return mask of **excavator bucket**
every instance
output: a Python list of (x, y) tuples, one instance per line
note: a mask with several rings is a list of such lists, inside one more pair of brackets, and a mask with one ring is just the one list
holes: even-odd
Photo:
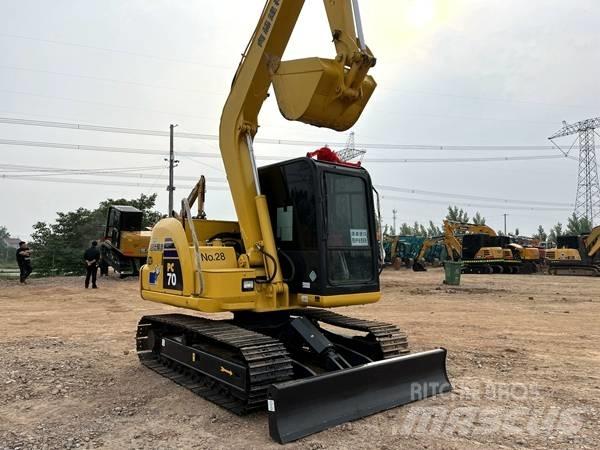
[(280, 443), (286, 443), (339, 424), (358, 419), (378, 412), (452, 390), (446, 371), (446, 350), (441, 348), (433, 350), (369, 363), (363, 365), (298, 380), (274, 384), (269, 387), (268, 396), (269, 431), (272, 439)]
[(279, 108), (282, 114), (286, 119), (341, 131), (349, 129), (357, 121), (376, 86), (374, 79), (370, 76), (366, 76), (358, 90), (358, 95), (354, 98), (342, 95), (345, 89), (344, 82), (345, 69), (342, 64), (334, 60), (313, 57), (309, 58), (281, 62), (273, 78), (273, 85)]

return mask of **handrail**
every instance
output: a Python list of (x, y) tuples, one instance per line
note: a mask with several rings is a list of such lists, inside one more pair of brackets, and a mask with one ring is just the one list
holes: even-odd
[(191, 212), (190, 206), (188, 200), (185, 198), (181, 201), (185, 211), (185, 218), (190, 229), (190, 233), (192, 237), (193, 247), (194, 245), (195, 263), (194, 274), (195, 276), (194, 295), (201, 296), (204, 291), (204, 281), (201, 268), (201, 257), (200, 252), (199, 245), (193, 222)]

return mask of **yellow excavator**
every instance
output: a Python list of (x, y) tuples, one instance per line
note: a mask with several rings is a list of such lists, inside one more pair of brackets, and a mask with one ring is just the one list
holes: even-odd
[(285, 118), (339, 131), (349, 129), (359, 117), (377, 84), (368, 72), (376, 60), (364, 41), (357, 0), (324, 0), (336, 54), (334, 59), (314, 58), (280, 61), (304, 2), (300, 0), (268, 0), (236, 72), (220, 119), (220, 149), (238, 221), (219, 221), (192, 217), (187, 198), (182, 201), (182, 216), (163, 219), (153, 227), (146, 266), (141, 269), (140, 283), (142, 299), (206, 313), (232, 313), (229, 319), (214, 320), (194, 315), (172, 314), (142, 316), (137, 329), (137, 349), (140, 361), (147, 367), (238, 415), (267, 408), (271, 438), (282, 444), (338, 424), (450, 390), (443, 348), (412, 354), (408, 351), (406, 334), (390, 323), (347, 317), (326, 308), (372, 304), (380, 299), (377, 230), (372, 182), (365, 168), (301, 157), (257, 168), (252, 144), (258, 129), (258, 114), (272, 84), (280, 110)]
[[(426, 253), (429, 248), (439, 242), (443, 243), (446, 249), (446, 254), (448, 259), (456, 261), (463, 260), (463, 271), (467, 273), (473, 272), (479, 274), (478, 268), (484, 265), (486, 266), (492, 262), (503, 260), (503, 251), (501, 247), (491, 246), (489, 242), (485, 245), (481, 241), (488, 236), (495, 236), (496, 234), (493, 229), (485, 225), (473, 224), (444, 220), (443, 225), (444, 235), (431, 238), (426, 240), (413, 264), (413, 271), (426, 271), (423, 261)], [(462, 235), (462, 239), (459, 239), (458, 235)], [(464, 258), (466, 253), (469, 258)]]
[(137, 276), (140, 268), (146, 261), (148, 248), (151, 235), (150, 231), (142, 230), (143, 212), (137, 208), (127, 205), (111, 205), (108, 211), (104, 237), (100, 244), (101, 263), (113, 267), (114, 271), (122, 278), (129, 276)]
[(463, 264), (462, 272), (467, 273), (489, 274), (496, 273), (530, 273), (536, 271), (536, 264), (540, 258), (538, 249), (526, 247), (511, 242), (509, 237), (498, 236), (492, 228), (484, 224), (475, 224), (444, 220), (443, 226), (445, 235), (428, 239), (421, 249), (413, 265), (413, 270), (418, 271), (426, 270), (423, 263), (423, 259), (429, 247), (438, 242), (444, 242), (448, 259), (456, 261), (461, 260)]
[(600, 276), (600, 226), (595, 226), (589, 234), (577, 235), (567, 235), (557, 237), (557, 244), (556, 248), (547, 249), (545, 255), (548, 265), (548, 273), (554, 275), (573, 275)]
[(462, 246), (459, 240), (453, 235), (446, 235), (436, 236), (426, 239), (423, 243), (416, 257), (413, 262), (413, 271), (426, 271), (425, 262), (425, 257), (429, 249), (438, 243), (442, 243), (446, 251), (446, 258), (452, 260), (460, 260), (462, 251)]

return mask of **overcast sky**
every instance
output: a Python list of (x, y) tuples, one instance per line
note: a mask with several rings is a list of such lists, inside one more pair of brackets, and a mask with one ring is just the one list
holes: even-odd
[[(379, 85), (354, 130), (357, 143), (457, 146), (550, 145), (546, 138), (560, 128), (563, 120), (573, 122), (600, 115), (598, 2), (593, 0), (561, 1), (364, 0), (360, 3), (366, 40), (378, 60), (372, 74)], [(178, 123), (178, 131), (217, 135), (220, 115), (237, 63), (264, 5), (261, 0), (192, 1), (140, 0), (25, 0), (5, 2), (0, 22), (0, 117), (4, 117), (168, 131), (169, 123)], [(398, 223), (430, 220), (440, 223), (449, 203), (480, 211), (494, 228), (502, 229), (503, 213), (508, 213), (508, 229), (532, 234), (540, 223), (547, 227), (568, 217), (576, 193), (577, 161), (565, 158), (493, 162), (375, 162), (387, 158), (450, 158), (561, 155), (558, 150), (439, 151), (369, 148), (364, 163), (376, 184), (439, 193), (430, 195), (382, 190), (385, 223), (392, 223), (392, 210), (397, 209)], [(0, 144), (1, 160), (0, 175), (34, 174), (35, 180), (1, 179), (0, 221), (13, 235), (26, 238), (36, 221), (53, 221), (57, 212), (83, 207), (92, 208), (108, 197), (136, 197), (141, 193), (158, 192), (158, 209), (167, 210), (166, 172), (163, 156), (59, 149)], [(0, 139), (161, 150), (168, 153), (168, 138), (5, 124), (0, 124)], [(201, 173), (210, 178), (206, 209), (210, 218), (235, 219), (231, 199), (219, 180), (225, 176), (219, 158), (181, 156), (175, 176), (191, 178), (178, 180), (177, 203)], [(308, 0), (283, 59), (313, 56), (331, 57), (335, 54), (321, 1)], [(290, 122), (281, 117), (273, 98), (269, 98), (261, 111), (259, 137), (332, 143), (345, 141), (348, 135)], [(74, 169), (131, 169), (131, 173), (144, 173), (151, 178), (80, 176), (40, 176), (27, 169), (15, 173), (14, 165)], [(303, 155), (314, 147), (256, 144), (255, 153), (286, 159)], [(177, 138), (175, 150), (218, 153), (218, 142)], [(41, 181), (50, 179), (64, 181), (77, 179), (102, 183), (98, 185)], [(496, 201), (466, 199), (465, 195), (488, 197)], [(153, 187), (119, 186), (140, 181)], [(573, 139), (565, 138), (557, 142), (569, 148)], [(536, 202), (529, 211), (523, 200)]]

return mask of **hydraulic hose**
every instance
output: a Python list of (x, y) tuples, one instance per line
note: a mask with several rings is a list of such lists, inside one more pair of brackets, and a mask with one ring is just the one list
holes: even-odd
[(291, 273), (289, 277), (285, 278), (284, 279), (284, 280), (287, 284), (295, 278), (296, 270), (295, 265), (292, 259), (285, 252), (278, 248), (278, 252), (284, 256), (288, 262), (291, 268)]
[(277, 264), (275, 258), (271, 255), (263, 250), (261, 246), (257, 246), (257, 248), (263, 255), (269, 259), (270, 259), (273, 264), (274, 269), (273, 274), (269, 276), (268, 271), (268, 265), (265, 265), (265, 271), (267, 275), (268, 276), (266, 280), (256, 280), (256, 283), (261, 284), (271, 283), (274, 279), (277, 273)]

